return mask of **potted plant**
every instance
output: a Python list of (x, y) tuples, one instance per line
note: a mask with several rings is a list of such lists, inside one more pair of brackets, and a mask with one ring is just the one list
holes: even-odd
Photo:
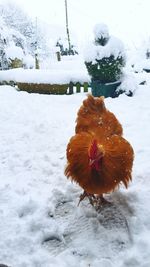
[(122, 70), (125, 65), (125, 56), (124, 47), (121, 41), (117, 38), (109, 35), (108, 27), (104, 24), (97, 24), (94, 28), (94, 42), (90, 43), (87, 47), (85, 53), (85, 64), (89, 74), (91, 77), (91, 82), (92, 94), (95, 96), (115, 97), (116, 96), (115, 92), (117, 88), (121, 83)]

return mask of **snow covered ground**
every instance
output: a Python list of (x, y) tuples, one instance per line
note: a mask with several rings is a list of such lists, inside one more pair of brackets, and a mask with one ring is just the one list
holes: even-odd
[(135, 157), (132, 182), (127, 191), (123, 186), (108, 197), (113, 204), (104, 208), (98, 213), (89, 205), (88, 201), (84, 200), (78, 208), (77, 203), (82, 190), (76, 185), (71, 183), (64, 175), (64, 169), (66, 162), (65, 150), (70, 137), (74, 134), (75, 120), (77, 111), (87, 94), (77, 94), (69, 96), (40, 95), (17, 91), (11, 86), (0, 86), (0, 263), (13, 267), (117, 267), (150, 267), (150, 215), (149, 211), (150, 195), (150, 97), (150, 84), (148, 80), (147, 85), (140, 85), (132, 98), (122, 95), (115, 99), (107, 98), (105, 101), (108, 108), (117, 115), (124, 128), (124, 135), (131, 143), (135, 151)]

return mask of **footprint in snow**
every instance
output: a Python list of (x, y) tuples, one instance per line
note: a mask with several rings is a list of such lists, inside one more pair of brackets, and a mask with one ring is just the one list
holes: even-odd
[(32, 200), (28, 200), (30, 201), (27, 201), (21, 205), (18, 209), (18, 214), (20, 218), (26, 217), (26, 216), (34, 214), (38, 208), (37, 203)]
[[(61, 227), (62, 233), (60, 236), (56, 233), (50, 236), (46, 236), (43, 242), (44, 247), (49, 250), (50, 254), (56, 255), (63, 251), (67, 249), (76, 257), (82, 256), (82, 258), (86, 258), (88, 254), (95, 255), (95, 249), (97, 250), (97, 254), (101, 252), (104, 257), (110, 252), (115, 254), (121, 251), (130, 245), (131, 238), (127, 221), (125, 217), (119, 209), (113, 204), (109, 203), (109, 205), (103, 205), (97, 213), (91, 205), (85, 200), (78, 208), (74, 200), (68, 197), (61, 192), (57, 191), (57, 193), (55, 192), (53, 201), (55, 204), (55, 208), (53, 213), (49, 213), (50, 218), (52, 218), (57, 225)], [(88, 238), (88, 242), (84, 241)], [(107, 250), (103, 249), (107, 247)], [(70, 251), (75, 251), (73, 253)]]

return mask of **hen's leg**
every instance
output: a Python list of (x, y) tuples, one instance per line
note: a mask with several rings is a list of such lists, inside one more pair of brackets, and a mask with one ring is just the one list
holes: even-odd
[(101, 204), (109, 204), (110, 202), (106, 199), (104, 198), (103, 194), (99, 195), (98, 194), (97, 198), (100, 203), (101, 201)]
[(85, 190), (80, 196), (79, 202), (78, 205), (79, 207), (80, 202), (84, 200), (84, 199), (86, 196), (89, 200), (90, 203), (92, 203), (90, 204), (94, 206), (95, 196), (93, 194), (87, 193)]
[(96, 208), (96, 210), (100, 208), (101, 206), (106, 204), (110, 204), (110, 202), (103, 197), (103, 194), (97, 195), (96, 196), (93, 194), (87, 193), (85, 190), (80, 196), (79, 202), (78, 205), (79, 207), (80, 202), (84, 200), (86, 196), (88, 198), (91, 205)]
[(97, 210), (104, 205), (108, 205), (112, 203), (110, 202), (102, 196), (104, 195), (102, 194), (99, 195), (98, 194), (95, 198), (95, 204), (94, 202), (95, 205), (94, 206), (96, 209)]
[(84, 199), (87, 195), (86, 191), (84, 191), (80, 196), (78, 204), (79, 207), (80, 202), (84, 200)]

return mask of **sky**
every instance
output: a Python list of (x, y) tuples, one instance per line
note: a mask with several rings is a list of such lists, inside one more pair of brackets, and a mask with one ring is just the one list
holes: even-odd
[[(68, 6), (69, 27), (71, 36), (75, 36), (79, 42), (82, 42), (88, 38), (92, 32), (93, 27), (96, 23), (100, 23), (102, 22), (107, 24), (109, 28), (110, 34), (112, 34), (123, 40), (125, 42), (130, 45), (135, 46), (142, 41), (148, 38), (150, 34), (150, 28), (149, 30), (150, 20), (149, 12), (150, 8), (150, 0), (83, 0), (67, 0)], [(51, 25), (58, 25), (61, 29), (65, 31), (65, 0), (10, 0), (10, 2), (15, 2), (21, 6), (30, 16), (35, 17)], [(1, 1), (5, 2), (8, 0), (0, 0)]]

